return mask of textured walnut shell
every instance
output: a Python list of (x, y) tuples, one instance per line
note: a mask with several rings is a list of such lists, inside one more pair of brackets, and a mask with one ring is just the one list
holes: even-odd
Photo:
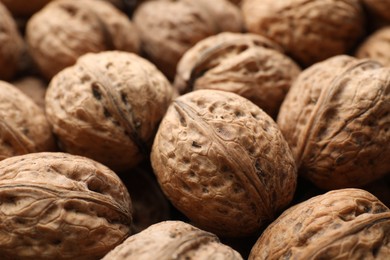
[(261, 108), (272, 117), (276, 117), (280, 105), (289, 89), (291, 84), (300, 72), (300, 68), (288, 57), (279, 52), (280, 47), (275, 44), (271, 41), (258, 35), (250, 34), (242, 34), (225, 32), (215, 36), (211, 36), (199, 42), (184, 54), (178, 65), (174, 86), (182, 93), (192, 90), (205, 89), (212, 89), (228, 91), (238, 94), (248, 99)]
[(102, 260), (108, 260), (115, 259), (119, 260), (142, 259), (148, 260), (157, 259), (163, 260), (176, 259), (198, 259), (202, 260), (211, 259), (242, 260), (241, 255), (229, 247), (220, 243), (218, 237), (211, 233), (201, 230), (181, 221), (165, 221), (151, 226), (147, 229), (140, 233), (132, 236), (105, 256)]
[(329, 192), (312, 198), (287, 210), (265, 230), (252, 249), (249, 259), (365, 259), (387, 259), (390, 254), (390, 210), (373, 195), (363, 190), (357, 189), (342, 189)]
[(286, 0), (282, 1), (268, 0), (244, 0), (242, 8), (248, 31), (263, 35), (278, 43), (286, 50), (287, 54), (303, 65), (307, 66), (335, 55), (345, 53), (364, 35), (364, 13), (360, 4), (359, 0)]
[(48, 3), (53, 0), (28, 0), (30, 1), (22, 0), (0, 0), (9, 10), (14, 16), (29, 16), (33, 14), (42, 8)]
[(0, 81), (0, 160), (13, 156), (35, 152), (52, 151), (55, 146), (51, 130), (43, 111), (27, 96), (15, 87), (5, 82)]
[(46, 91), (47, 83), (41, 79), (37, 77), (36, 77), (28, 76), (30, 77), (25, 77), (16, 81), (15, 80), (12, 84), (21, 91), (32, 99), (40, 108), (44, 110), (45, 108), (45, 95)]
[(198, 226), (222, 236), (244, 236), (257, 232), (261, 227), (274, 218), (276, 213), (288, 205), (294, 194), (296, 183), (296, 170), (294, 161), (288, 146), (276, 124), (265, 112), (246, 99), (233, 93), (215, 90), (198, 90), (177, 98), (169, 108), (161, 123), (152, 148), (151, 160), (153, 168), (163, 191), (174, 205)]
[(158, 71), (154, 65), (142, 58), (134, 54), (116, 51), (110, 51), (97, 54), (87, 54), (81, 57), (75, 65), (62, 71), (53, 78), (46, 93), (46, 111), (48, 119), (60, 141), (62, 149), (70, 153), (82, 155), (96, 160), (116, 170), (125, 170), (138, 164), (149, 152), (157, 127), (171, 100), (172, 94), (172, 87), (162, 73)]
[[(373, 59), (379, 62), (385, 66), (390, 67), (390, 25), (377, 31), (367, 38), (358, 48), (356, 53), (356, 57), (361, 58), (368, 58)], [(390, 6), (389, 9), (390, 11)]]
[(131, 218), (131, 200), (125, 187), (118, 177), (106, 167), (87, 158), (61, 153), (37, 153), (9, 158), (0, 162), (0, 254), (3, 259), (98, 259), (126, 239), (130, 232)]
[(131, 21), (122, 13), (110, 4), (103, 1), (93, 0), (74, 1), (72, 0), (56, 0), (47, 5), (30, 19), (27, 25), (26, 35), (32, 56), (45, 77), (49, 79), (64, 68), (74, 64), (79, 56), (89, 52), (99, 52), (107, 50), (119, 50), (131, 52), (138, 52), (139, 46), (139, 42), (138, 35)]
[(359, 187), (377, 179), (390, 171), (390, 105), (390, 68), (384, 68), (379, 64), (371, 60), (360, 60), (346, 56), (337, 56), (312, 66), (301, 73), (291, 88), (282, 105), (277, 120), (279, 126), (291, 148), (298, 167), (298, 173), (314, 182), (319, 187), (325, 189), (331, 189), (347, 187)]
[(184, 53), (197, 42), (209, 36), (222, 31), (241, 31), (243, 27), (243, 23), (240, 11), (237, 7), (225, 0), (199, 0), (195, 1), (189, 0), (150, 1), (144, 3), (135, 11), (134, 18), (134, 22), (139, 30), (142, 43), (142, 47), (147, 57), (163, 72), (170, 78), (174, 78), (177, 64)]

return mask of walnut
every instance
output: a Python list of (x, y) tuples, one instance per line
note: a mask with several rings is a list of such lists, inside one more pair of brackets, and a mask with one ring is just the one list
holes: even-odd
[(162, 189), (170, 201), (194, 223), (204, 229), (222, 236), (241, 236), (250, 235), (258, 231), (268, 222), (274, 218), (277, 212), (287, 206), (293, 197), (296, 185), (296, 168), (291, 152), (276, 124), (268, 115), (250, 101), (234, 93), (215, 90), (198, 90), (179, 97), (171, 105), (161, 123), (153, 144), (151, 156), (152, 166)]
[(387, 259), (390, 254), (390, 210), (371, 194), (363, 190), (357, 189), (342, 189), (329, 192), (312, 198), (287, 210), (265, 230), (252, 249), (249, 260), (259, 259)]
[(242, 5), (243, 15), (247, 25), (248, 31), (266, 36), (281, 45), (286, 50), (287, 54), (304, 66), (307, 66), (335, 55), (346, 53), (364, 34), (364, 30), (365, 16), (359, 0), (286, 0), (282, 1), (268, 0), (244, 0)]
[(98, 259), (126, 239), (130, 232), (131, 218), (131, 200), (125, 187), (116, 174), (106, 167), (87, 158), (61, 153), (34, 153), (26, 155), (9, 158), (0, 162), (0, 202), (0, 220), (2, 224), (0, 228), (0, 253), (3, 259)]
[(32, 56), (45, 77), (49, 79), (66, 67), (73, 65), (80, 56), (89, 52), (97, 52), (114, 49), (131, 52), (138, 52), (139, 46), (139, 39), (134, 27), (129, 19), (122, 13), (110, 4), (103, 1), (93, 0), (74, 1), (72, 0), (56, 0), (46, 6), (29, 20), (26, 32), (27, 41), (31, 50)]
[(10, 11), (14, 16), (22, 16), (27, 17), (33, 14), (42, 8), (48, 3), (53, 0), (32, 0), (28, 1), (24, 0), (0, 0)]
[(45, 108), (45, 96), (47, 84), (41, 78), (30, 76), (29, 76), (17, 80), (12, 83), (14, 86), (20, 90), (25, 94), (31, 98), (40, 108), (44, 110)]
[(390, 68), (385, 68), (371, 60), (359, 60), (352, 57), (340, 55), (312, 66), (301, 73), (291, 88), (284, 101), (279, 112), (277, 122), (291, 148), (298, 167), (298, 173), (309, 179), (319, 187), (323, 189), (333, 189), (347, 187), (358, 187), (369, 183), (379, 178), (390, 171), (390, 145), (390, 79)]
[(162, 73), (157, 70), (155, 66), (135, 54), (117, 51), (109, 51), (96, 54), (87, 54), (81, 57), (74, 66), (65, 69), (55, 76), (48, 87), (46, 95), (46, 113), (55, 133), (58, 137), (63, 150), (73, 154), (82, 155), (96, 160), (115, 170), (124, 170), (135, 166), (144, 158), (149, 155), (150, 150), (157, 127), (171, 100), (172, 94), (172, 87)]
[(196, 228), (189, 224), (179, 221), (165, 221), (151, 226), (147, 229), (138, 234), (132, 236), (105, 256), (102, 260), (108, 260), (115, 259), (119, 260), (132, 259), (199, 259), (204, 260), (208, 259), (241, 260), (241, 255), (229, 247), (220, 243), (218, 237), (211, 233)]
[(135, 12), (134, 17), (134, 22), (139, 30), (142, 43), (142, 47), (147, 57), (169, 78), (173, 79), (177, 64), (184, 53), (197, 42), (211, 35), (217, 34), (222, 31), (232, 31), (237, 32), (243, 30), (243, 22), (239, 9), (231, 3), (226, 0), (199, 0), (195, 1), (189, 0), (169, 0), (165, 1), (151, 1), (143, 3)]
[(390, 7), (390, 1), (386, 0), (362, 0), (362, 2), (368, 10), (371, 15), (370, 19), (371, 18), (378, 19), (383, 19), (388, 22), (390, 22), (390, 11), (389, 13)]
[(214, 89), (227, 91), (236, 93), (250, 100), (261, 108), (272, 117), (276, 117), (280, 105), (289, 89), (291, 84), (300, 72), (300, 68), (288, 57), (279, 52), (280, 47), (267, 39), (258, 35), (250, 34), (242, 34), (225, 32), (214, 36), (211, 36), (199, 42), (185, 53), (178, 65), (174, 86), (182, 93), (192, 90), (205, 89)]
[(0, 80), (10, 80), (14, 76), (17, 71), (19, 67), (19, 61), (23, 53), (24, 49), (24, 44), (22, 39), (17, 30), (16, 24), (11, 15), (4, 5), (0, 1)]
[(51, 130), (43, 111), (27, 96), (15, 87), (3, 81), (0, 81), (0, 160), (13, 156), (35, 152), (52, 151), (55, 147), (55, 145)]
[(361, 44), (356, 53), (356, 57), (361, 58), (370, 58), (375, 60), (381, 63), (385, 66), (390, 67), (390, 25), (377, 31), (370, 36)]

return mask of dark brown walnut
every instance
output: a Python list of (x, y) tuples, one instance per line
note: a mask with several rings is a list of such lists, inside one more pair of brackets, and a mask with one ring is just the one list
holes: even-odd
[(0, 81), (0, 160), (13, 156), (36, 152), (51, 151), (55, 148), (55, 145), (50, 126), (47, 121), (43, 110), (32, 100), (22, 92), (12, 85), (4, 81)]
[(298, 167), (298, 173), (309, 179), (322, 189), (333, 189), (347, 187), (358, 187), (369, 183), (381, 177), (390, 171), (390, 105), (390, 68), (385, 68), (373, 60), (360, 60), (344, 55), (334, 57), (312, 66), (301, 73), (291, 88), (282, 105), (277, 120), (279, 126), (291, 148)]
[(368, 10), (371, 17), (369, 18), (378, 19), (382, 19), (388, 22), (390, 22), (390, 11), (389, 13), (390, 7), (390, 1), (386, 0), (362, 0), (362, 2)]
[(349, 259), (387, 259), (390, 254), (390, 210), (373, 195), (363, 190), (357, 189), (342, 189), (333, 191), (314, 197), (287, 210), (265, 230), (252, 249), (249, 259)]
[(81, 1), (65, 0), (56, 0), (47, 5), (30, 19), (27, 25), (26, 35), (31, 54), (44, 76), (49, 79), (66, 67), (73, 65), (76, 61), (78, 57), (90, 52), (99, 52), (107, 50), (118, 50), (132, 52), (138, 52), (139, 46), (139, 39), (135, 28), (132, 23), (124, 14), (107, 2), (96, 0), (85, 0)]
[(132, 236), (105, 256), (102, 260), (108, 260), (115, 259), (119, 260), (142, 259), (148, 260), (157, 259), (165, 260), (176, 259), (198, 259), (202, 260), (211, 259), (242, 260), (241, 255), (226, 245), (220, 243), (218, 237), (211, 233), (199, 229), (189, 224), (179, 221), (166, 221), (155, 224), (138, 234)]
[(177, 64), (184, 53), (197, 42), (211, 35), (217, 34), (222, 31), (230, 31), (237, 32), (242, 31), (243, 27), (242, 17), (239, 9), (231, 3), (226, 0), (200, 0), (196, 1), (188, 0), (168, 0), (164, 1), (149, 1), (144, 3), (135, 11), (134, 18), (134, 22), (139, 31), (142, 43), (142, 47), (145, 54), (168, 78), (173, 79), (175, 74)]
[(0, 0), (10, 11), (14, 16), (22, 16), (26, 17), (30, 16), (41, 9), (42, 8), (48, 3), (52, 1), (53, 0), (32, 0), (28, 1), (22, 0)]
[(4, 5), (0, 1), (0, 80), (10, 80), (14, 76), (18, 69), (19, 61), (22, 56), (24, 48), (23, 40), (19, 34), (17, 29), (16, 24), (11, 15)]
[(350, 50), (364, 34), (365, 22), (365, 16), (359, 0), (286, 0), (282, 1), (268, 0), (244, 0), (242, 7), (244, 17), (248, 31), (265, 36), (278, 43), (286, 50), (287, 54), (304, 66), (308, 66), (316, 62), (323, 60), (332, 56), (345, 53)]
[(130, 233), (131, 217), (132, 211), (130, 197), (125, 187), (116, 174), (106, 167), (87, 158), (61, 153), (34, 153), (28, 155), (16, 156), (0, 162), (0, 253), (3, 259), (99, 259), (116, 246), (126, 239)]
[(252, 34), (242, 34), (226, 32), (213, 36), (211, 36), (199, 42), (184, 54), (178, 65), (174, 86), (182, 93), (192, 90), (207, 89), (212, 89), (228, 91), (238, 94), (248, 99), (261, 108), (272, 117), (276, 117), (280, 105), (294, 80), (300, 72), (300, 68), (288, 57), (278, 51), (281, 51), (280, 47), (269, 40), (261, 36)]
[(151, 155), (152, 166), (162, 189), (170, 201), (194, 223), (204, 229), (222, 236), (236, 237), (250, 235), (257, 232), (266, 224), (274, 219), (275, 215), (289, 204), (295, 191), (297, 174), (294, 161), (288, 146), (275, 122), (262, 110), (248, 100), (236, 94), (217, 90), (198, 90), (179, 97), (171, 105), (161, 123), (154, 142)]
[(355, 56), (359, 58), (368, 58), (373, 59), (379, 62), (385, 66), (390, 67), (390, 25), (377, 31), (367, 38), (358, 48)]
[(162, 73), (151, 63), (135, 54), (117, 51), (109, 51), (96, 54), (87, 54), (81, 57), (75, 65), (62, 71), (53, 78), (46, 93), (46, 113), (55, 133), (59, 139), (61, 148), (69, 153), (81, 155), (94, 159), (116, 170), (124, 170), (135, 166), (143, 159), (149, 155), (151, 145), (159, 123), (170, 103), (172, 96), (172, 87)]
[(25, 94), (31, 98), (40, 108), (44, 110), (45, 108), (45, 96), (47, 84), (45, 81), (38, 77), (29, 76), (17, 80), (12, 83), (15, 87), (22, 91)]

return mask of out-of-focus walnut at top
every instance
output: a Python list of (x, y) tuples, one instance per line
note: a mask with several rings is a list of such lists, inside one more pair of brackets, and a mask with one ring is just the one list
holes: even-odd
[(54, 0), (4, 0), (0, 0), (10, 11), (14, 16), (17, 16), (26, 17), (30, 16), (45, 6), (45, 5)]
[[(377, 61), (381, 63), (382, 65), (390, 67), (390, 26), (381, 28), (368, 37), (366, 39), (359, 47), (356, 52), (356, 57), (361, 58), (369, 58)], [(389, 11), (390, 13), (390, 8)]]

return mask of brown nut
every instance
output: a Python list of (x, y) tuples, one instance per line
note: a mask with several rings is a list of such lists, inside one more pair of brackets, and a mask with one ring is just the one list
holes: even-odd
[(222, 31), (241, 31), (243, 27), (243, 23), (240, 11), (237, 7), (225, 0), (199, 0), (195, 1), (189, 0), (150, 1), (144, 3), (135, 11), (134, 18), (134, 22), (139, 30), (142, 43), (142, 47), (147, 57), (169, 78), (173, 79), (175, 74), (176, 66), (183, 54), (198, 41)]
[(10, 11), (14, 16), (27, 16), (27, 17), (33, 14), (42, 8), (48, 3), (53, 0), (32, 0), (28, 1), (22, 0), (0, 0)]
[(377, 31), (370, 36), (361, 44), (356, 53), (356, 57), (361, 58), (368, 58), (373, 59), (379, 62), (385, 66), (390, 67), (390, 25)]
[(373, 195), (363, 190), (357, 189), (343, 189), (333, 191), (314, 197), (287, 210), (265, 230), (252, 249), (249, 260), (259, 259), (387, 259), (390, 254), (390, 210)]
[(103, 1), (93, 0), (74, 1), (72, 0), (56, 0), (46, 6), (29, 20), (26, 33), (27, 41), (31, 50), (31, 54), (40, 69), (46, 78), (49, 79), (64, 68), (72, 65), (76, 62), (77, 58), (88, 52), (99, 52), (107, 50), (119, 50), (131, 52), (138, 52), (139, 46), (139, 40), (135, 28), (127, 17), (110, 4)]
[(279, 52), (280, 47), (275, 44), (271, 41), (258, 35), (250, 34), (242, 34), (225, 32), (214, 36), (211, 36), (199, 42), (184, 54), (178, 65), (174, 86), (182, 93), (193, 90), (206, 89), (212, 89), (228, 91), (238, 94), (248, 99), (261, 108), (271, 116), (275, 118), (281, 104), (293, 81), (300, 72), (300, 68), (288, 57)]
[(277, 122), (291, 148), (298, 167), (298, 173), (309, 179), (322, 189), (333, 189), (347, 187), (358, 187), (369, 183), (379, 178), (390, 171), (390, 68), (384, 68), (373, 60), (360, 60), (347, 56), (337, 56), (314, 65), (301, 73), (291, 88), (282, 105), (279, 113)]
[(286, 0), (282, 1), (268, 0), (244, 0), (242, 8), (248, 31), (262, 35), (271, 39), (278, 43), (286, 50), (287, 54), (304, 66), (308, 66), (314, 63), (338, 54), (346, 53), (364, 34), (364, 24), (365, 16), (359, 0)]
[(381, 18), (387, 21), (388, 22), (390, 22), (390, 11), (389, 13), (390, 7), (390, 1), (386, 0), (362, 0), (362, 2), (368, 10), (369, 12), (372, 16), (372, 18), (376, 19)]
[(61, 153), (37, 153), (9, 158), (0, 162), (0, 224), (0, 254), (3, 259), (98, 259), (126, 239), (130, 232), (131, 218), (131, 201), (127, 190), (115, 173), (106, 167), (87, 158)]
[(45, 96), (47, 84), (45, 81), (40, 78), (36, 77), (29, 76), (17, 80), (12, 83), (15, 87), (22, 91), (25, 94), (31, 98), (40, 108), (44, 110), (45, 108)]
[(211, 233), (201, 230), (181, 221), (166, 221), (155, 224), (138, 234), (132, 236), (105, 256), (102, 260), (108, 260), (115, 259), (119, 260), (142, 259), (157, 259), (161, 260), (180, 259), (198, 259), (202, 260), (211, 259), (238, 260), (242, 260), (241, 255), (229, 247), (220, 243), (218, 237)]
[(246, 236), (259, 231), (263, 226), (274, 218), (276, 213), (288, 205), (293, 197), (296, 185), (296, 170), (294, 161), (288, 146), (276, 124), (267, 114), (248, 100), (236, 94), (217, 90), (198, 90), (177, 98), (169, 108), (161, 123), (154, 142), (151, 155), (152, 166), (163, 191), (175, 206), (197, 225), (204, 229), (222, 236)]
[(148, 61), (134, 54), (116, 51), (109, 51), (96, 54), (87, 54), (81, 57), (75, 65), (62, 71), (53, 78), (46, 93), (46, 111), (48, 119), (60, 141), (63, 150), (73, 154), (83, 155), (98, 161), (116, 170), (125, 170), (136, 165), (149, 154), (153, 139), (159, 123), (169, 105), (172, 95), (172, 87), (160, 71)]
[(55, 148), (55, 145), (51, 130), (44, 113), (31, 99), (15, 87), (5, 82), (0, 81), (0, 160), (13, 156), (36, 152), (51, 151)]

